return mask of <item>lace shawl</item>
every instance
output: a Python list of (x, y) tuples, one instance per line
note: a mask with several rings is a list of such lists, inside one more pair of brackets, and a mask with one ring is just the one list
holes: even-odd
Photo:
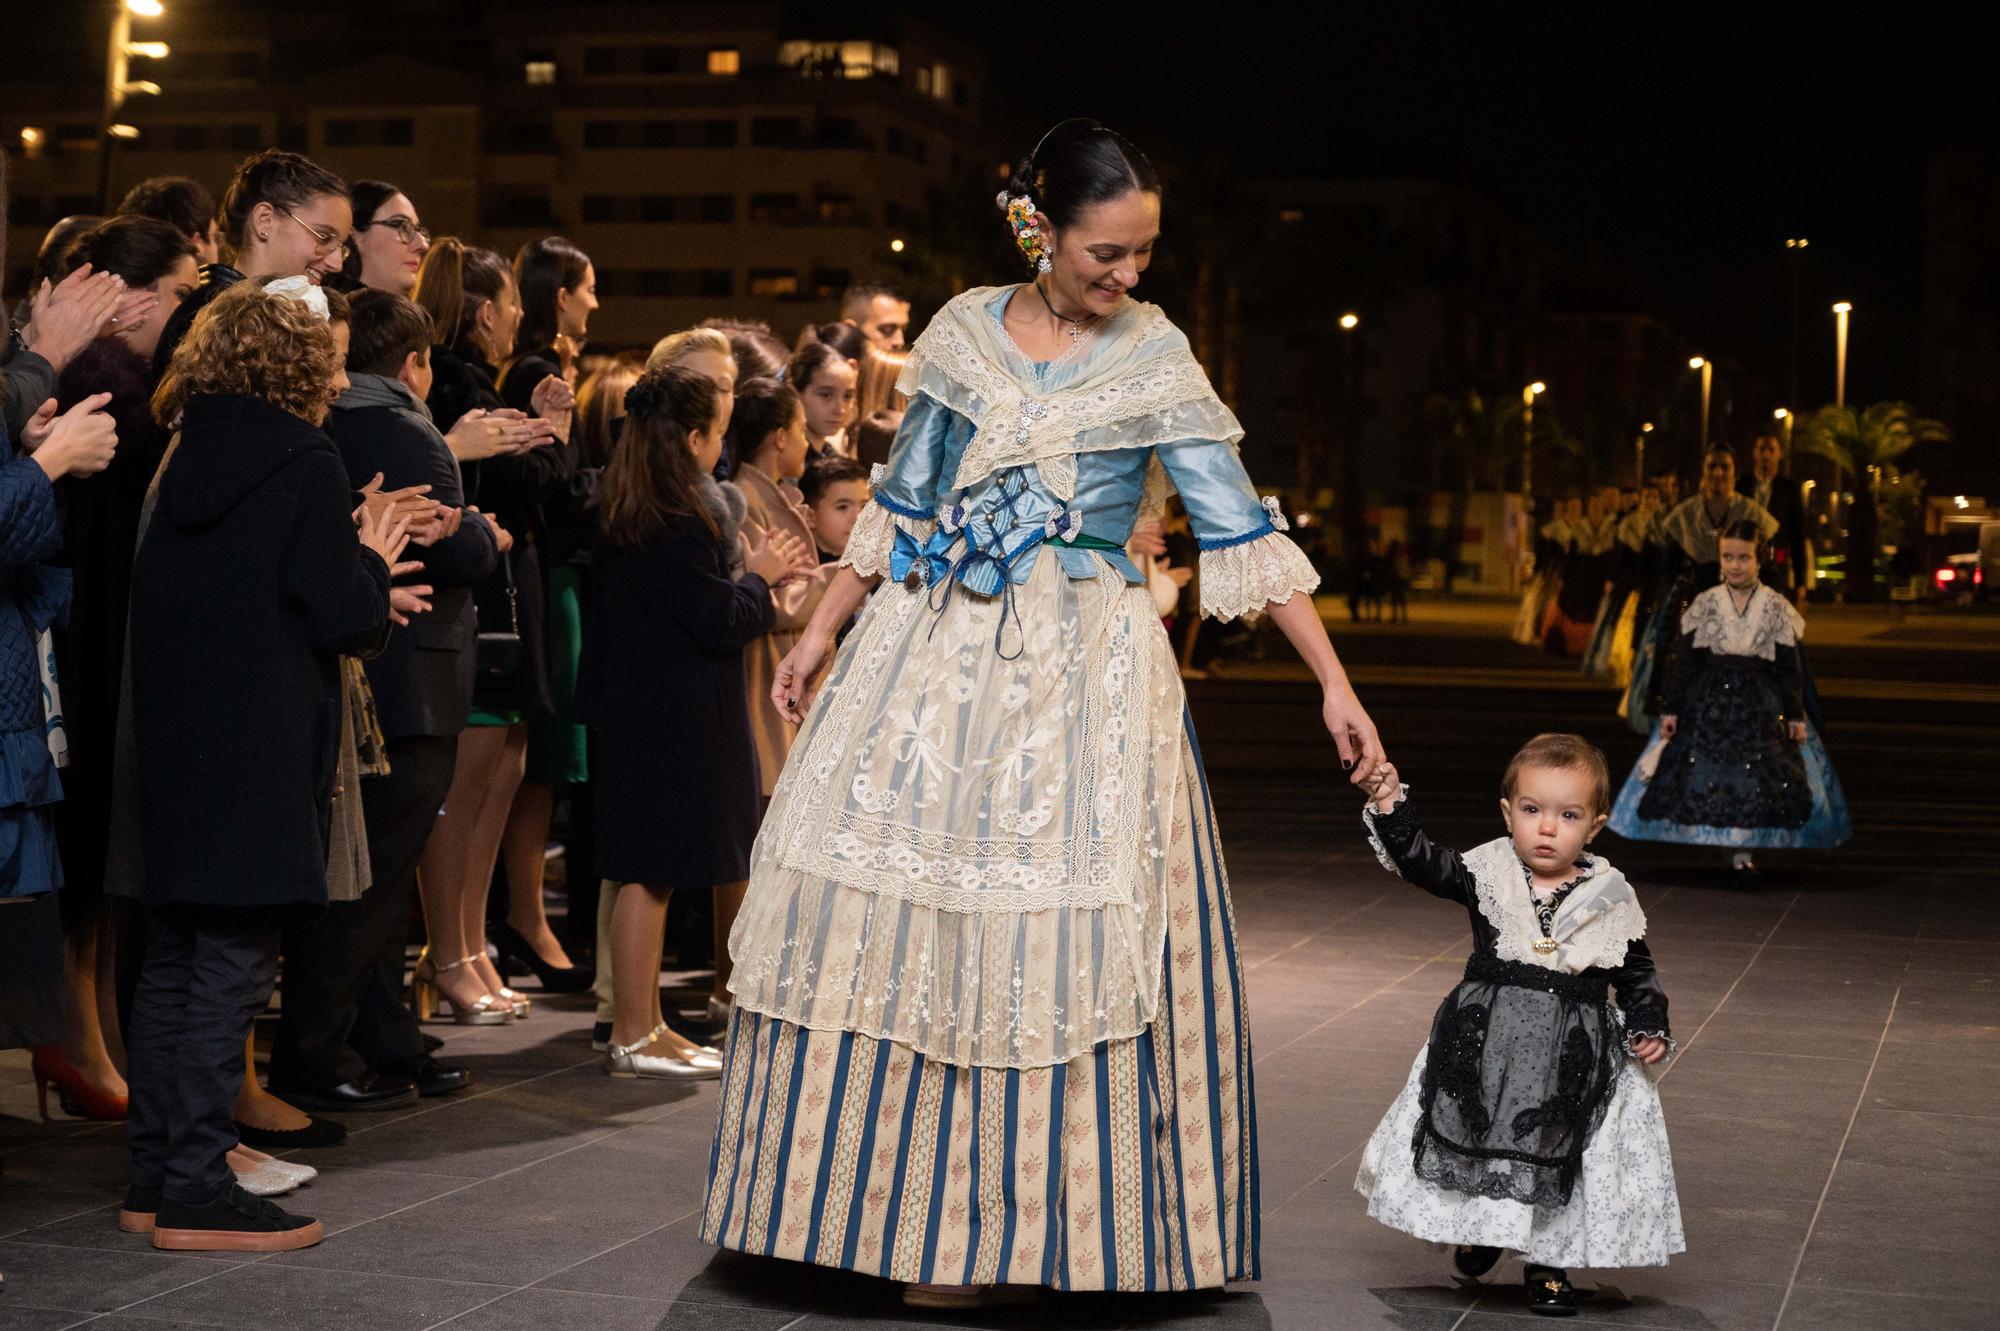
[(1679, 546), (1688, 558), (1697, 563), (1712, 563), (1718, 559), (1718, 542), (1722, 531), (1740, 520), (1757, 523), (1764, 540), (1768, 540), (1776, 534), (1779, 524), (1763, 507), (1747, 496), (1733, 495), (1719, 522), (1710, 522), (1705, 498), (1698, 494), (1676, 506), (1662, 521), (1662, 531), (1668, 542)]
[(1024, 373), (1030, 364), (987, 309), (998, 289), (989, 287), (963, 292), (935, 315), (912, 349), (896, 387), (906, 395), (927, 394), (973, 421), (977, 431), (950, 486), (964, 489), (1006, 467), (1036, 464), (1048, 491), (1063, 501), (1075, 497), (1076, 454), (1159, 445), (1193, 438), (1236, 443), (1244, 432), (1234, 416), (1215, 394), (1185, 337), (1157, 306), (1130, 300), (1097, 330), (1081, 373), (1064, 386), (1044, 393)]
[(1693, 635), (1694, 647), (1723, 655), (1756, 657), (1774, 662), (1778, 646), (1795, 646), (1803, 636), (1805, 619), (1782, 595), (1759, 583), (1742, 613), (1738, 614), (1726, 585), (1713, 586), (1695, 597), (1681, 617), (1681, 632)]
[(1550, 936), (1560, 945), (1555, 953), (1537, 953), (1531, 944), (1542, 935), (1522, 875), (1521, 862), (1509, 838), (1501, 837), (1465, 853), (1463, 860), (1476, 881), (1479, 910), (1496, 929), (1496, 954), (1503, 960), (1534, 964), (1574, 975), (1594, 966), (1612, 968), (1622, 964), (1629, 941), (1645, 936), (1646, 919), (1626, 878), (1601, 856), (1588, 855), (1586, 876), (1557, 910)]

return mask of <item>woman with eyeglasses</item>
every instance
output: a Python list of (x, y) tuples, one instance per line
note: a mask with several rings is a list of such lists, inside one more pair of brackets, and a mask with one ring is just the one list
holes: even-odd
[(414, 293), (423, 257), (430, 248), (431, 232), (422, 225), (415, 204), (395, 185), (381, 181), (368, 180), (353, 182), (348, 193), (354, 221), (353, 238), (337, 284), (348, 290), (370, 288), (408, 297)]
[(316, 284), (325, 283), (344, 266), (354, 215), (343, 179), (301, 155), (270, 148), (244, 160), (234, 174), (221, 203), (223, 234), (233, 254), (233, 263), (218, 262), (203, 267), (200, 285), (168, 320), (154, 351), (153, 376), (157, 383), (195, 317), (222, 291), (246, 278), (303, 276)]

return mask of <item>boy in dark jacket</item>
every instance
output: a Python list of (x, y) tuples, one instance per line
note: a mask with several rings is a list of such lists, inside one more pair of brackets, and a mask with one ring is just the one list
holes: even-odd
[(408, 1101), (411, 1083), (422, 1095), (442, 1095), (471, 1085), (471, 1073), (429, 1056), (415, 1017), (400, 998), (408, 916), (419, 858), (453, 775), (458, 734), (465, 727), (472, 691), (477, 633), (471, 588), (495, 569), (503, 539), (485, 515), (464, 512), (460, 469), (426, 409), (432, 322), (421, 306), (393, 293), (364, 289), (350, 299), (348, 385), (324, 425), (338, 447), (351, 485), (357, 489), (379, 475), (385, 492), (428, 485), (430, 498), (450, 513), (442, 533), (422, 549), (423, 581), (432, 588), (430, 611), (393, 630), (384, 650), (365, 664), (386, 746), (389, 773), (360, 783), (373, 885), (358, 901), (333, 903), (311, 929), (295, 931), (287, 946), (285, 1004), (272, 1057), (271, 1090), (302, 1109), (335, 1112), (395, 1107)]
[(367, 514), (357, 541), (352, 490), (335, 445), (320, 428), (342, 372), (323, 304), (245, 283), (217, 297), (189, 331), (155, 403), (163, 422), (180, 417), (180, 445), (160, 477), (157, 509), (135, 557), (130, 635), (149, 935), (128, 1039), (133, 1176), (119, 1224), (130, 1232), (151, 1232), (155, 1248), (198, 1251), (277, 1251), (318, 1243), (323, 1228), (240, 1189), (224, 1157), (236, 1141), (231, 1109), (242, 1081), (244, 1037), (272, 990), (279, 937), (289, 918), (326, 908), (329, 825), (340, 741), (339, 655), (372, 653), (389, 628), (391, 576), (409, 525), (384, 508)]

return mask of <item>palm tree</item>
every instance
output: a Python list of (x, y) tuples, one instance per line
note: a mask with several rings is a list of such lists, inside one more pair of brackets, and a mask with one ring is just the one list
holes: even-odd
[(1883, 470), (1919, 444), (1949, 441), (1951, 432), (1942, 422), (1918, 416), (1915, 408), (1907, 402), (1879, 402), (1859, 411), (1849, 406), (1825, 406), (1800, 423), (1795, 434), (1795, 451), (1833, 461), (1843, 477), (1852, 477), (1855, 499), (1848, 518), (1848, 546), (1845, 563), (1844, 599), (1852, 603), (1873, 599), (1879, 532), (1877, 489)]

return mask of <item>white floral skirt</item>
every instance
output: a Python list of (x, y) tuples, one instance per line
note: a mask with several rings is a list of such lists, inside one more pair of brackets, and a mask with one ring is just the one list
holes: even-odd
[(1538, 1208), (1515, 1200), (1475, 1197), (1441, 1187), (1415, 1175), (1412, 1143), (1421, 1111), (1421, 1084), (1427, 1051), (1419, 1051), (1405, 1087), (1365, 1147), (1355, 1186), (1368, 1200), (1368, 1214), (1391, 1228), (1437, 1243), (1493, 1246), (1513, 1251), (1531, 1262), (1558, 1267), (1603, 1268), (1663, 1265), (1686, 1247), (1663, 1113), (1657, 1091), (1638, 1063), (1628, 1059), (1621, 1070), (1608, 1112), (1584, 1151), (1580, 1173), (1567, 1206)]
[(1091, 579), (1071, 578), (1057, 558), (1042, 557), (1023, 584), (986, 599), (956, 587), (916, 588), (885, 582), (838, 656), (781, 775), (753, 852), (749, 889), (730, 940), (738, 1005), (813, 1030), (864, 1033), (961, 1066), (1026, 1068), (1062, 1064), (1109, 1040), (1131, 1039), (1154, 1022), (1159, 1007), (1166, 920), (1167, 834), (1179, 788), (1184, 697), (1173, 656), (1148, 593), (1107, 568)]

